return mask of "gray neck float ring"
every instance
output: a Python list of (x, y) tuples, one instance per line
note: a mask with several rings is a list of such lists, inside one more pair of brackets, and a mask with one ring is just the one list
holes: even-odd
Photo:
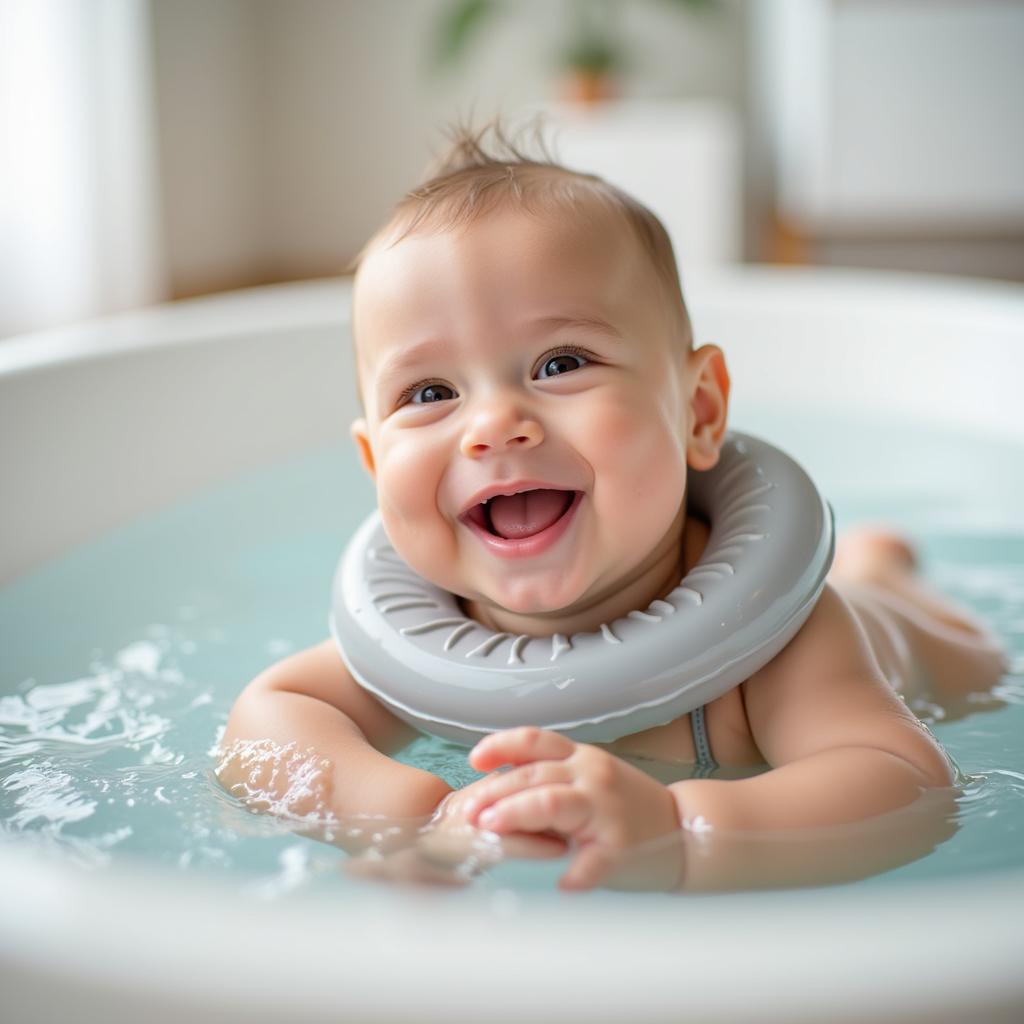
[(835, 548), (831, 510), (801, 466), (777, 449), (754, 437), (732, 432), (725, 441), (718, 464), (707, 472), (691, 472), (688, 483), (689, 510), (710, 522), (710, 536), (702, 558), (667, 597), (586, 633), (540, 637), (496, 632), (467, 617), (454, 597), (412, 572), (390, 544), (376, 512), (361, 525), (341, 559), (333, 586), (331, 629), (346, 664), (357, 682), (413, 727), (468, 746), (491, 732), (524, 724), (543, 726), (582, 742), (607, 742), (671, 721), (716, 698), (750, 677), (785, 646), (810, 614), (822, 590)]

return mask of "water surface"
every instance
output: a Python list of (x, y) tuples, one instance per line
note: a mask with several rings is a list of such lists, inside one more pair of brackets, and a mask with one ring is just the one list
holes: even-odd
[[(345, 540), (374, 503), (372, 490), (349, 451), (324, 448), (227, 482), (87, 544), (0, 590), (0, 841), (20, 843), (98, 870), (139, 859), (179, 871), (219, 872), (228, 882), (265, 896), (361, 884), (337, 871), (342, 852), (301, 836), (267, 816), (254, 816), (221, 791), (211, 777), (212, 752), (234, 697), (249, 679), (273, 660), (324, 639), (331, 575)], [(957, 811), (962, 827), (930, 856), (857, 884), (869, 886), (1024, 868), (1024, 539), (1019, 511), (1024, 505), (1024, 453), (1013, 446), (890, 422), (869, 424), (753, 412), (736, 424), (788, 448), (811, 470), (834, 506), (839, 526), (880, 520), (907, 530), (919, 546), (928, 578), (991, 622), (1012, 651), (1013, 669), (991, 696), (977, 698), (954, 714), (934, 705), (918, 708), (967, 778)], [(459, 786), (475, 777), (458, 748), (423, 738), (402, 755)], [(564, 864), (505, 864), (475, 884), (537, 891), (550, 889)]]

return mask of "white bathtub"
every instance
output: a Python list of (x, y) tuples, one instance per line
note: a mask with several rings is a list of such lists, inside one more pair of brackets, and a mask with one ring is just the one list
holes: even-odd
[[(938, 885), (749, 894), (638, 902), (622, 896), (530, 906), (370, 888), (339, 903), (254, 904), (198, 878), (144, 868), (86, 874), (39, 860), (16, 844), (0, 845), (0, 1015), (6, 1021), (359, 1020), (619, 1020), (942, 1021), (1023, 1019), (1024, 872)], [(340, 282), (312, 282), (191, 301), (0, 344), (0, 583), (88, 538), (229, 474), (344, 435), (354, 410), (347, 337), (348, 291)], [(747, 268), (687, 285), (700, 339), (724, 345), (733, 371), (736, 414), (774, 402), (870, 416), (889, 412), (1024, 444), (1024, 288), (973, 281)], [(807, 373), (779, 372), (794, 359), (806, 360)]]

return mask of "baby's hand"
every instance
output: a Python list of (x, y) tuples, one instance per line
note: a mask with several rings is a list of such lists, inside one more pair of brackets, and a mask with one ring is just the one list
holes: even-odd
[(488, 784), (503, 777), (496, 774), (476, 781), (449, 794), (441, 803), (428, 825), (421, 829), (420, 842), (433, 849), (457, 850), (461, 847), (477, 849), (482, 845), (488, 845), (497, 851), (494, 861), (509, 857), (536, 859), (557, 858), (566, 852), (567, 843), (557, 836), (537, 834), (540, 830), (503, 829), (500, 835), (494, 830), (482, 828), (469, 818), (469, 809), (479, 806), (480, 794), (488, 792)]
[(565, 853), (567, 843), (559, 837), (514, 832), (501, 835), (477, 827), (468, 821), (465, 812), (467, 800), (471, 801), (480, 786), (490, 780), (485, 778), (448, 794), (427, 823), (422, 825), (404, 842), (395, 842), (389, 847), (375, 845), (346, 863), (348, 874), (377, 881), (448, 886), (464, 886), (481, 871), (509, 857), (539, 859), (559, 857)]
[[(503, 765), (517, 766), (508, 772), (491, 775), (461, 792), (460, 812), (468, 823), (499, 834), (522, 833), (557, 835), (573, 842), (578, 851), (560, 882), (562, 889), (586, 889), (610, 880), (617, 888), (622, 879), (612, 876), (628, 849), (679, 831), (678, 811), (671, 791), (647, 775), (599, 747), (576, 743), (559, 734), (531, 726), (495, 733), (478, 743), (470, 754), (470, 764), (479, 771), (489, 772)], [(656, 876), (638, 880), (644, 888), (676, 888), (682, 873), (681, 844), (672, 844), (645, 867)]]

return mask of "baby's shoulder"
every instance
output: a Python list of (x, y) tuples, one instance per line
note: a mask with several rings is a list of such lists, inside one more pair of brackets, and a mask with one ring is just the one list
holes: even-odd
[(843, 715), (842, 709), (860, 705), (865, 697), (873, 701), (871, 694), (887, 691), (888, 687), (852, 608), (831, 585), (826, 584), (818, 602), (802, 627), (784, 648), (740, 686), (748, 721), (755, 737), (766, 726), (777, 729)]
[(826, 583), (819, 599), (805, 622), (785, 647), (742, 685), (746, 692), (765, 685), (767, 681), (785, 677), (796, 683), (828, 675), (860, 674), (871, 661), (858, 620), (847, 602), (830, 584)]

